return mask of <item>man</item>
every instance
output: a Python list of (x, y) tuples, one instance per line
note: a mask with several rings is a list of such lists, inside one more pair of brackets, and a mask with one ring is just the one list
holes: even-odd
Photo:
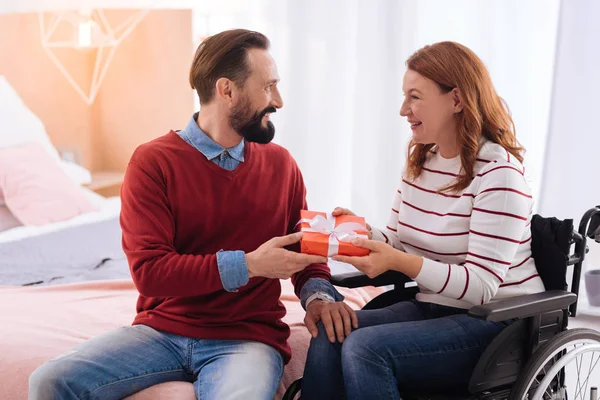
[(275, 131), (269, 116), (284, 105), (277, 87), (279, 80), (275, 64), (268, 51), (270, 41), (260, 33), (235, 29), (212, 36), (198, 47), (190, 73), (190, 83), (199, 95), (201, 109), (183, 130), (169, 133), (139, 147), (132, 156), (121, 191), (123, 243), (135, 284), (140, 294), (134, 324), (95, 338), (62, 356), (48, 362), (33, 373), (30, 379), (30, 399), (120, 399), (158, 383), (179, 380), (194, 382), (196, 397), (204, 399), (272, 399), (283, 373), (283, 365), (290, 359), (289, 328), (281, 321), (286, 311), (279, 299), (281, 289), (279, 280), (291, 277), (303, 305), (309, 304), (306, 322), (314, 336), (319, 319), (342, 340), (356, 322), (353, 312), (340, 301), (341, 297), (330, 284), (326, 258), (297, 253), (300, 234), (294, 233), (301, 209), (306, 208), (304, 183), (298, 167), (287, 151), (271, 142)]

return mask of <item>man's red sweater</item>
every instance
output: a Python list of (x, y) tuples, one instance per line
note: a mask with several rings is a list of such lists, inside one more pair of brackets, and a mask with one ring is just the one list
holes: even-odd
[[(225, 170), (209, 160), (172, 131), (167, 134), (139, 147), (134, 153), (128, 166), (121, 192), (122, 203), (121, 220), (123, 235), (123, 247), (128, 259), (133, 279), (140, 294), (137, 304), (137, 315), (133, 323), (148, 325), (158, 330), (192, 338), (249, 340), (262, 342), (276, 348), (288, 362), (292, 352), (287, 342), (289, 327), (281, 320), (286, 311), (280, 299), (281, 287), (278, 279), (253, 278), (235, 293), (224, 290), (219, 273), (216, 254), (220, 250), (239, 250), (251, 252), (270, 239), (294, 232), (301, 210), (306, 208), (304, 183), (296, 163), (286, 150), (275, 144), (262, 145), (245, 143), (245, 161), (232, 171)], [(291, 277), (297, 294), (309, 278), (330, 278), (327, 265), (315, 264)]]

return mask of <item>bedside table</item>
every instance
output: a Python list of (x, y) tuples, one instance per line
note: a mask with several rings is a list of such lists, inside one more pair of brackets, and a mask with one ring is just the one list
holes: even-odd
[(119, 196), (120, 187), (123, 181), (124, 173), (116, 171), (100, 171), (91, 173), (92, 179), (90, 183), (84, 186), (89, 189), (105, 197), (115, 196)]

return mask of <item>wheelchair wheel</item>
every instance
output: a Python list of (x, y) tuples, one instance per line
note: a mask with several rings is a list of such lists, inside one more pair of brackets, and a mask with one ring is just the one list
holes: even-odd
[(590, 399), (591, 388), (600, 386), (600, 333), (590, 329), (575, 329), (561, 332), (544, 344), (534, 353), (521, 372), (511, 391), (509, 400), (569, 400)]
[(303, 378), (299, 378), (290, 385), (282, 398), (282, 400), (294, 400), (301, 389), (302, 379)]

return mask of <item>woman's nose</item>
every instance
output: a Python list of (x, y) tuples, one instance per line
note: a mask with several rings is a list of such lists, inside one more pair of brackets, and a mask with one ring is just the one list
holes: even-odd
[(406, 103), (403, 103), (400, 109), (400, 113), (399, 111), (400, 116), (405, 117), (409, 115), (410, 111), (410, 110)]

